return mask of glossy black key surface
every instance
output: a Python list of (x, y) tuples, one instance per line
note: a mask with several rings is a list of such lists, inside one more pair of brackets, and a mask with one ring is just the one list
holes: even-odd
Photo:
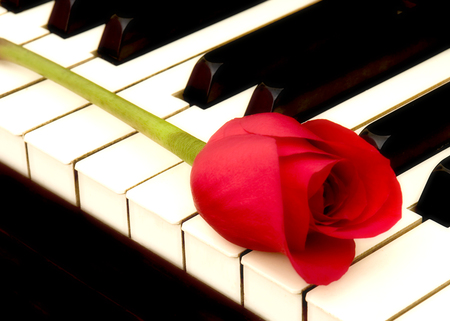
[(447, 227), (450, 227), (450, 157), (448, 157), (439, 163), (430, 175), (426, 185), (416, 206), (415, 212), (422, 216), (424, 220), (431, 219)]
[(208, 2), (196, 0), (197, 1), (182, 1), (175, 3), (170, 1), (154, 2), (140, 2), (126, 10), (122, 10), (116, 14), (108, 21), (98, 49), (98, 54), (103, 58), (115, 64), (119, 64), (171, 42), (228, 17), (263, 2), (263, 0), (247, 0), (213, 1)]
[(386, 9), (389, 13), (382, 19), (362, 28), (358, 26), (346, 28), (346, 34), (339, 34), (320, 50), (311, 53), (293, 64), (279, 69), (265, 77), (255, 90), (247, 108), (246, 115), (263, 112), (277, 112), (293, 116), (302, 122), (371, 87), (426, 59), (444, 49), (448, 48), (450, 38), (447, 36), (445, 27), (449, 14), (442, 9), (448, 9), (448, 5), (431, 5), (432, 1), (425, 4), (401, 3)]
[(12, 12), (17, 13), (22, 11), (50, 1), (51, 0), (0, 0), (0, 5)]
[(62, 37), (65, 38), (75, 35), (106, 22), (113, 15), (116, 10), (116, 0), (56, 0), (51, 14), (47, 26), (50, 31), (57, 34)]
[(384, 21), (392, 13), (386, 9), (391, 7), (390, 1), (386, 2), (380, 1), (373, 5), (356, 1), (321, 1), (267, 26), (210, 52), (204, 55), (194, 68), (184, 91), (184, 99), (191, 104), (206, 108), (260, 82), (270, 73), (280, 68), (289, 69), (322, 51), (330, 48), (329, 42), (339, 36), (347, 37), (355, 27), (364, 28), (369, 26), (377, 21)]
[(369, 125), (361, 132), (360, 136), (377, 148), (381, 153), (391, 161), (391, 165), (397, 175), (414, 166), (429, 157), (450, 146), (450, 84), (449, 82), (412, 102), (381, 118)]

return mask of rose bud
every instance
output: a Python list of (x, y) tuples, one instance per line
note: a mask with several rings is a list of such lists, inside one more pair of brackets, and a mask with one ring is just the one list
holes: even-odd
[(264, 113), (231, 120), (215, 133), (194, 160), (191, 176), (191, 184), (194, 201), (199, 214), (221, 235), (230, 242), (252, 250), (281, 252), (287, 255), (298, 274), (311, 284), (325, 285), (338, 279), (347, 271), (355, 256), (354, 238), (373, 237), (390, 229), (401, 217), (402, 196), (396, 177), (387, 160), (376, 149), (350, 130), (326, 120), (314, 120), (301, 124), (292, 118), (276, 113)]

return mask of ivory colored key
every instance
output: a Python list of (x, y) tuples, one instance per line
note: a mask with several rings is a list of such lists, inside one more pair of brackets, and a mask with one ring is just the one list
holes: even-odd
[(22, 44), (43, 36), (49, 33), (49, 30), (41, 27), (46, 25), (51, 11), (53, 7), (54, 1), (50, 1), (35, 7), (16, 14), (11, 12), (0, 15), (0, 37), (4, 38), (17, 44)]
[(189, 107), (189, 104), (180, 98), (177, 94), (183, 89), (189, 74), (199, 57), (196, 57), (187, 61), (154, 76), (122, 91), (117, 94), (129, 101), (161, 118), (166, 118), (180, 111)]
[(138, 133), (106, 148), (76, 163), (75, 168), (77, 172), (80, 202), (80, 208), (128, 237), (129, 232), (126, 194), (127, 190), (147, 179), (181, 162), (179, 158), (143, 135)]
[(343, 321), (358, 320), (392, 320), (421, 301), (432, 295), (450, 283), (450, 257), (445, 254), (450, 242), (450, 234), (448, 229), (432, 221), (429, 220), (402, 236), (366, 258), (351, 266), (348, 272), (339, 280), (327, 286), (320, 286), (312, 290), (307, 294), (306, 299), (308, 306), (308, 321), (323, 321), (338, 320)]
[(449, 319), (450, 313), (448, 305), (450, 301), (450, 286), (446, 286), (446, 287), (424, 301), (395, 320), (398, 321), (415, 321), (426, 320), (441, 321), (445, 321)]
[(246, 249), (231, 243), (226, 240), (218, 234), (205, 222), (201, 216), (198, 215), (182, 224), (185, 237), (186, 271), (198, 279), (212, 287), (236, 302), (241, 303), (241, 272), (240, 257), (246, 250)]
[(34, 129), (52, 120), (67, 114), (88, 104), (86, 100), (50, 80), (46, 80), (25, 89), (7, 96), (0, 99), (0, 142), (0, 161), (6, 164), (23, 175), (28, 177), (28, 159), (25, 141), (23, 139), (24, 135)]
[(167, 119), (167, 121), (188, 132), (192, 135), (206, 142), (221, 126), (231, 119), (241, 117), (244, 115), (246, 107), (251, 96), (253, 89), (253, 87), (240, 93), (205, 110), (197, 106), (193, 106)]
[(117, 91), (179, 63), (185, 61), (234, 38), (238, 37), (272, 21), (276, 20), (283, 16), (302, 9), (316, 1), (312, 0), (278, 0), (274, 1), (266, 1), (261, 4), (233, 16), (150, 52), (142, 56), (127, 62), (117, 67), (99, 57), (76, 68), (77, 73), (110, 90)]
[(93, 53), (96, 49), (100, 40), (105, 25), (102, 25), (75, 36), (65, 39), (55, 34), (50, 34), (25, 45), (24, 47), (56, 63), (65, 67), (69, 67), (94, 57)]
[(192, 198), (190, 187), (190, 178), (191, 166), (185, 163), (181, 163), (129, 190), (126, 194), (128, 201), (129, 211), (130, 237), (153, 252), (180, 268), (185, 270), (184, 253), (184, 245), (183, 233), (181, 227), (183, 222), (195, 215), (196, 211)]
[(325, 118), (338, 123), (348, 128), (356, 130), (360, 129), (380, 116), (400, 107), (431, 90), (441, 82), (446, 82), (450, 77), (450, 50), (446, 50), (388, 80), (344, 102), (313, 118)]
[(43, 186), (72, 204), (78, 204), (75, 179), (74, 164), (77, 160), (135, 132), (132, 128), (96, 106), (91, 105), (24, 135), (24, 139), (27, 144), (31, 179)]
[[(268, 320), (291, 321), (301, 321), (304, 313), (303, 308), (303, 298), (306, 292), (315, 286), (307, 283), (297, 274), (286, 256), (278, 253), (268, 253), (256, 251), (252, 251), (242, 257), (244, 290), (244, 306), (260, 316)], [(422, 222), (420, 216), (410, 210), (404, 209), (402, 219), (390, 230), (373, 238), (355, 240), (356, 246), (355, 262), (361, 260), (399, 236), (407, 232)]]

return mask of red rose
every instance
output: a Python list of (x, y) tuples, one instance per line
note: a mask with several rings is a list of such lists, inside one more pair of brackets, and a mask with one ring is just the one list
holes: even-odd
[(214, 134), (194, 161), (191, 177), (192, 193), (198, 212), (218, 233), (231, 242), (253, 250), (282, 252), (287, 255), (296, 271), (310, 284), (325, 285), (340, 278), (348, 269), (355, 255), (354, 238), (372, 237), (388, 230), (400, 219), (402, 198), (399, 185), (388, 161), (376, 149), (350, 130), (326, 120), (315, 120), (301, 124), (292, 118), (275, 113), (268, 113), (249, 116), (228, 122)]

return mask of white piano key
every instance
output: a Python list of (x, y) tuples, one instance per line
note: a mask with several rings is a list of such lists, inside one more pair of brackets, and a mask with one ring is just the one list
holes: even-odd
[(138, 133), (112, 145), (76, 163), (75, 168), (77, 170), (80, 200), (80, 208), (90, 214), (124, 234), (128, 236), (128, 222), (127, 203), (125, 193), (131, 188), (151, 177), (181, 162), (179, 158), (143, 135)]
[(254, 88), (250, 88), (238, 94), (207, 109), (202, 109), (196, 106), (194, 106), (181, 112), (174, 116), (167, 119), (167, 121), (184, 130), (201, 140), (206, 142), (223, 124), (232, 119), (243, 116), (246, 109)]
[(95, 59), (74, 69), (75, 72), (112, 91), (117, 91), (168, 68), (199, 55), (211, 49), (263, 26), (282, 17), (299, 10), (318, 1), (315, 0), (271, 0), (258, 5), (208, 27), (189, 35), (123, 64), (116, 66), (100, 58)]
[(94, 57), (93, 53), (97, 48), (103, 33), (104, 25), (96, 27), (77, 35), (64, 39), (55, 34), (51, 34), (24, 45), (24, 47), (52, 61), (65, 67), (69, 67), (88, 59)]
[(96, 106), (91, 105), (26, 134), (24, 139), (28, 147), (29, 166), (31, 179), (73, 204), (77, 204), (73, 166), (75, 161), (135, 132), (132, 128)]
[[(83, 33), (67, 39), (63, 39), (54, 34), (50, 34), (27, 44), (24, 47), (65, 67), (69, 67), (75, 65), (88, 59), (94, 57), (93, 53), (96, 49), (100, 40), (104, 26), (99, 26)], [(21, 88), (28, 86), (44, 78), (39, 75), (25, 68), (9, 62), (0, 60), (0, 96)]]
[(137, 84), (119, 92), (118, 95), (157, 116), (161, 118), (166, 118), (171, 115), (189, 107), (188, 103), (180, 98), (175, 97), (174, 94), (178, 93), (183, 91), (191, 72), (199, 57), (196, 57), (167, 70)]
[(51, 1), (35, 7), (16, 14), (11, 12), (8, 12), (0, 16), (0, 37), (7, 39), (17, 44), (22, 44), (43, 36), (49, 33), (48, 29), (43, 28), (47, 23), (55, 1)]
[(34, 85), (28, 87), (20, 91), (4, 97), (0, 99), (0, 127), (4, 128), (14, 135), (19, 136), (24, 134), (29, 131), (49, 122), (52, 120), (67, 114), (88, 104), (89, 102), (65, 88), (49, 80), (45, 80)]
[(426, 320), (441, 321), (445, 321), (450, 319), (450, 310), (449, 306), (450, 298), (450, 286), (446, 286), (446, 287), (426, 300), (407, 312), (395, 320), (398, 321), (419, 321)]
[(258, 315), (266, 320), (279, 321), (303, 321), (303, 294), (312, 286), (302, 279), (293, 268), (288, 258), (284, 255), (280, 253), (253, 251), (242, 256), (243, 272), (244, 302), (244, 307)]
[[(242, 257), (242, 263), (244, 267), (244, 306), (260, 316), (268, 320), (293, 321), (302, 320), (303, 308), (303, 304), (302, 295), (313, 286), (308, 284), (297, 274), (286, 256), (278, 253), (265, 253), (256, 251), (252, 251)], [(361, 260), (399, 236), (407, 232), (416, 226), (421, 223), (421, 217), (415, 213), (405, 209), (401, 220), (392, 228), (388, 231), (373, 238), (361, 239), (356, 239), (355, 258), (354, 262)]]
[(22, 138), (22, 137), (13, 135), (9, 132), (0, 127), (0, 162), (8, 166), (24, 176), (27, 177), (29, 176), (28, 169), (27, 153), (26, 146)]
[(238, 303), (241, 303), (241, 270), (240, 257), (246, 249), (231, 243), (226, 240), (217, 233), (205, 222), (201, 216), (198, 215), (183, 223), (182, 228), (184, 232), (185, 240), (186, 271), (195, 277), (228, 297)]
[(402, 106), (431, 90), (438, 84), (445, 81), (450, 78), (450, 49), (439, 54), (389, 79), (378, 85), (373, 87), (354, 97), (349, 99), (321, 114), (313, 118), (325, 118), (333, 121), (353, 130), (357, 129), (362, 130), (364, 126), (371, 122), (375, 118), (377, 118), (386, 113)]
[(428, 220), (371, 255), (351, 266), (348, 272), (339, 280), (327, 286), (320, 286), (308, 292), (306, 299), (308, 306), (308, 321), (321, 321), (338, 320), (343, 321), (358, 320), (391, 320), (416, 305), (420, 301), (436, 292), (444, 286), (450, 283), (450, 256), (446, 255), (447, 249), (450, 244), (450, 233), (448, 229), (432, 221)]
[(191, 166), (185, 163), (182, 163), (164, 172), (129, 190), (126, 195), (129, 202), (129, 210), (130, 234), (131, 238), (181, 269), (185, 269), (184, 262), (183, 234), (181, 228), (183, 222), (194, 215), (196, 211), (192, 198), (190, 187), (190, 178)]
[(25, 68), (10, 62), (2, 60), (0, 60), (0, 97), (1, 97), (13, 91), (21, 89), (26, 86), (39, 80), (43, 79), (43, 77), (36, 73)]
[(25, 143), (23, 139), (24, 134), (40, 126), (69, 113), (88, 104), (88, 102), (79, 96), (51, 81), (46, 80), (0, 99), (0, 129), (2, 133), (0, 140), (0, 160), (25, 176), (28, 176), (28, 167), (27, 154)]

